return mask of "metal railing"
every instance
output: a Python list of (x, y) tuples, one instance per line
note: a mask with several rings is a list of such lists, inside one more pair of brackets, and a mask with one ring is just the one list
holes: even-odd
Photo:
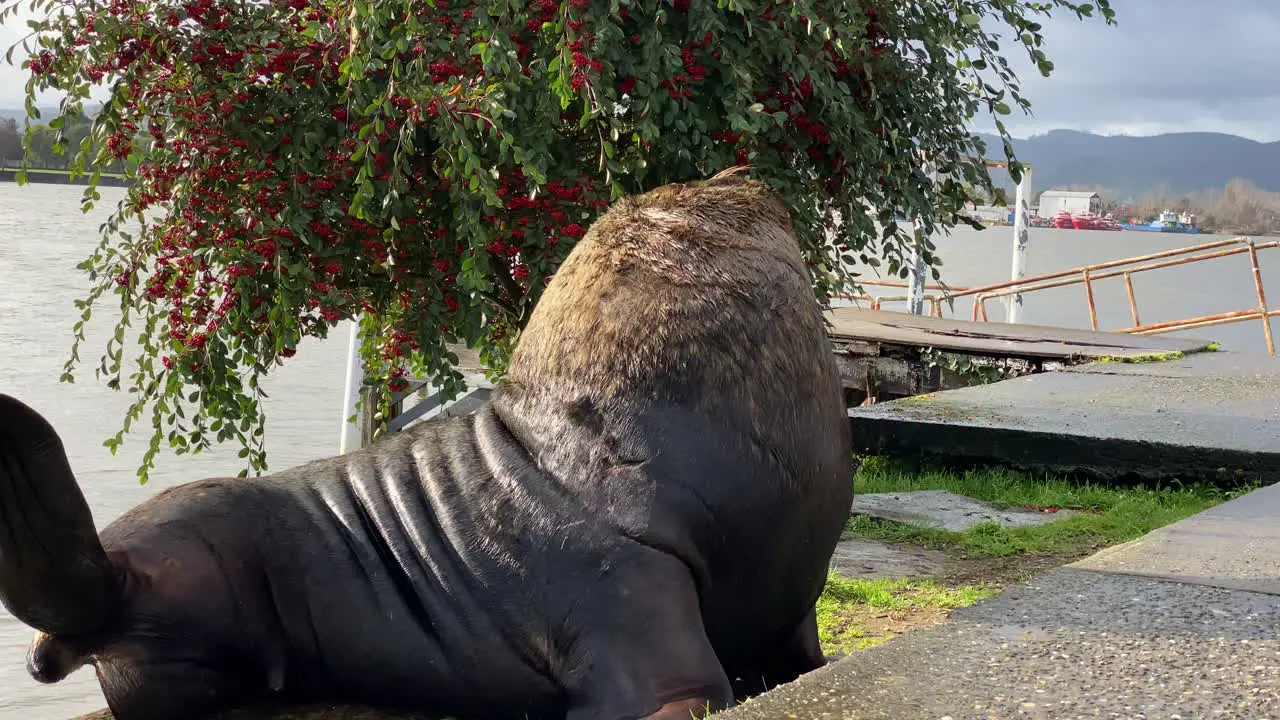
[[(951, 289), (931, 302), (932, 314), (941, 316), (941, 303), (964, 297), (973, 297), (972, 321), (989, 321), (986, 303), (991, 299), (1025, 294), (1036, 291), (1073, 285), (1083, 285), (1092, 329), (1099, 330), (1093, 283), (1104, 279), (1120, 277), (1124, 280), (1133, 326), (1112, 331), (1122, 333), (1146, 335), (1207, 327), (1260, 319), (1268, 354), (1276, 354), (1270, 319), (1280, 315), (1280, 311), (1268, 308), (1258, 256), (1258, 251), (1280, 247), (1280, 241), (1256, 242), (1248, 237), (1238, 237), (1134, 257), (1030, 276), (1016, 280), (976, 287)], [(1134, 274), (1232, 256), (1248, 253), (1257, 301), (1256, 307), (1177, 320), (1142, 324), (1132, 280)], [(863, 281), (862, 285), (903, 286), (892, 281)], [(881, 302), (896, 299), (896, 295), (879, 298)], [(850, 294), (859, 297), (872, 297), (864, 294)]]
[[(861, 301), (867, 301), (870, 309), (880, 311), (884, 302), (910, 302), (910, 294), (894, 295), (874, 295), (864, 292), (858, 293), (833, 293), (831, 298), (856, 302)], [(942, 318), (942, 303), (956, 291), (967, 291), (967, 287), (946, 287), (934, 284), (925, 284), (922, 289), (936, 291), (941, 294), (923, 292), (922, 297), (929, 307), (928, 315)], [(903, 281), (881, 280), (863, 280), (858, 283), (863, 286), (910, 289), (910, 283)]]

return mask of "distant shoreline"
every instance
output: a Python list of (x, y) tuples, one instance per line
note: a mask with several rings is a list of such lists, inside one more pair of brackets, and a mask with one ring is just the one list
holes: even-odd
[[(26, 181), (33, 184), (61, 184), (81, 186), (87, 186), (91, 173), (84, 173), (77, 177), (72, 178), (70, 171), (50, 169), (27, 169), (26, 174)], [(99, 177), (98, 186), (104, 187), (126, 187), (130, 184), (125, 176), (117, 174), (104, 173)], [(18, 168), (0, 168), (0, 182), (17, 182)]]

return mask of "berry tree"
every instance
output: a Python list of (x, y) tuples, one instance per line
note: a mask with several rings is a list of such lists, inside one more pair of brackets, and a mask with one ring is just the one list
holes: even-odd
[[(83, 268), (92, 281), (64, 378), (69, 381), (94, 303), (113, 292), (124, 313), (98, 371), (136, 398), (110, 448), (149, 410), (154, 432), (138, 473), (144, 482), (163, 441), (180, 453), (235, 439), (253, 472), (266, 468), (258, 380), (308, 336), (323, 337), (339, 320), (360, 318), (367, 382), (383, 396), (419, 375), (454, 393), (461, 385), (447, 343), (478, 347), (487, 366), (500, 371), (530, 309), (558, 263), (610, 200), (672, 181), (690, 180), (742, 163), (780, 192), (793, 210), (819, 300), (855, 282), (858, 263), (903, 276), (909, 233), (894, 218), (921, 218), (926, 233), (956, 225), (971, 188), (990, 190), (983, 145), (970, 128), (978, 116), (992, 116), (1013, 158), (1001, 117), (1029, 106), (1001, 49), (1028, 54), (1044, 75), (1052, 70), (1037, 20), (1057, 10), (1115, 22), (1107, 0), (1087, 4), (1062, 0), (719, 0), (1, 0), (0, 23), (26, 6), (36, 12), (27, 41), (28, 113), (44, 92), (66, 98), (50, 127), (70, 125), (97, 86), (110, 93), (87, 138), (66, 151), (90, 178), (85, 204), (101, 199), (91, 183), (103, 168), (123, 160), (133, 181)], [(132, 368), (123, 361), (127, 343), (137, 350)]]

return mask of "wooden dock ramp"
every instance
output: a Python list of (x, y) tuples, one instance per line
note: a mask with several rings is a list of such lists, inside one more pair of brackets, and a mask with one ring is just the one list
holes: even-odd
[(828, 329), (851, 405), (863, 404), (869, 397), (877, 401), (915, 395), (1066, 368), (1083, 363), (1107, 359), (1130, 361), (1180, 356), (1210, 349), (1210, 341), (1163, 336), (1148, 336), (1021, 324), (969, 321), (847, 307), (827, 311)]

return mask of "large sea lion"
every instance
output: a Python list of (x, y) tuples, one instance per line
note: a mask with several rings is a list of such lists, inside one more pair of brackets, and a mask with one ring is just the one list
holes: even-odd
[(360, 451), (252, 479), (207, 479), (169, 489), (129, 511), (97, 534), (57, 434), (41, 415), (12, 397), (0, 396), (0, 599), (16, 617), (39, 631), (27, 658), (32, 676), (54, 683), (85, 663), (92, 664), (117, 720), (171, 720), (259, 704), (342, 703), (466, 718), (684, 719), (822, 665), (814, 609), (851, 500), (853, 460), (838, 374), (786, 208), (762, 184), (728, 172), (705, 181), (667, 186), (614, 203), (574, 248), (536, 305), (502, 382), (488, 403), (470, 416), (423, 422)]

